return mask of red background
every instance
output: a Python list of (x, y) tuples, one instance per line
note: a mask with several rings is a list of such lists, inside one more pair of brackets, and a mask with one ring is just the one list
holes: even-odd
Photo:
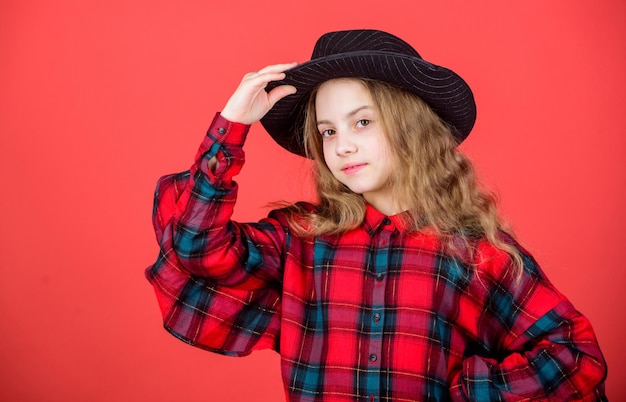
[[(608, 392), (612, 400), (626, 400), (623, 339), (626, 301), (624, 258), (625, 131), (626, 3), (620, 0), (499, 2), (433, 1), (151, 1), (5, 0), (0, 3), (0, 319), (0, 401), (201, 401), (283, 401), (277, 355), (263, 351), (242, 359), (221, 357), (187, 346), (164, 332), (152, 290), (143, 277), (144, 270), (158, 255), (150, 222), (153, 189), (158, 176), (188, 168), (213, 113), (221, 108), (243, 74), (272, 63), (307, 60), (317, 37), (329, 30), (368, 27), (388, 30), (409, 41), (429, 60), (453, 68), (473, 86), (479, 110), (476, 128), (462, 148), (475, 162), (485, 182), (501, 195), (503, 213), (558, 287), (591, 319), (609, 364)], [(297, 200), (308, 195), (306, 164), (280, 150), (256, 124), (247, 143), (248, 162), (239, 178), (242, 191), (235, 218), (242, 220), (258, 219), (267, 212), (266, 203), (280, 199)]]

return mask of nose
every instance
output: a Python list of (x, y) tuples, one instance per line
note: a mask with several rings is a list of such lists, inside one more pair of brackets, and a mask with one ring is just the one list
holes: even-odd
[(335, 151), (338, 156), (347, 155), (356, 152), (357, 148), (356, 144), (350, 134), (342, 131), (335, 134), (336, 138), (335, 143)]

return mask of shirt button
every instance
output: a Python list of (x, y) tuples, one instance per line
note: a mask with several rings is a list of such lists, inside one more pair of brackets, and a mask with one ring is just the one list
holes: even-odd
[(375, 313), (373, 316), (373, 320), (376, 324), (377, 323), (380, 321), (381, 315), (379, 313)]
[(378, 273), (376, 276), (376, 280), (380, 282), (381, 281), (384, 279), (384, 273)]
[(377, 355), (375, 354), (371, 354), (369, 357), (370, 362), (372, 362), (372, 363), (377, 361)]
[(226, 133), (226, 129), (224, 127), (220, 127), (219, 129), (218, 127), (218, 133), (223, 135), (224, 134)]
[(391, 224), (391, 220), (388, 218), (384, 218), (383, 223), (385, 225), (389, 225)]

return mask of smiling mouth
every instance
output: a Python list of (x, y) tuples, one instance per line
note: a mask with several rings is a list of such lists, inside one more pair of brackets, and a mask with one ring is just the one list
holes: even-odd
[(367, 164), (364, 163), (360, 164), (352, 164), (342, 167), (342, 172), (347, 175), (351, 175), (356, 173), (366, 166), (366, 165)]

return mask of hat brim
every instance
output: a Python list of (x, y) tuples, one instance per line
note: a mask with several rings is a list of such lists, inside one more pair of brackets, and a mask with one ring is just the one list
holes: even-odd
[(267, 92), (279, 85), (292, 85), (297, 88), (297, 92), (282, 99), (260, 120), (266, 130), (279, 145), (293, 153), (305, 156), (301, 130), (303, 106), (312, 89), (328, 79), (347, 77), (359, 77), (380, 80), (391, 84), (415, 94), (425, 101), (439, 117), (454, 128), (453, 134), (458, 143), (462, 142), (470, 133), (476, 118), (476, 107), (471, 89), (463, 79), (451, 70), (428, 62), (422, 59), (401, 54), (385, 52), (359, 51), (315, 59), (301, 64), (287, 71), (285, 80), (272, 82), (266, 87)]

